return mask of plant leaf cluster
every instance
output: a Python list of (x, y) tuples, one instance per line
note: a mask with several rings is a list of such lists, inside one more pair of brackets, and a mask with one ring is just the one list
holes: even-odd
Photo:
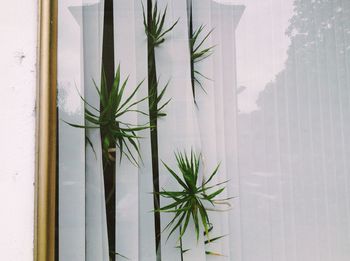
[(167, 7), (162, 11), (158, 10), (158, 7), (157, 0), (154, 5), (153, 7), (151, 2), (152, 18), (147, 23), (147, 21), (144, 8), (142, 4), (143, 10), (143, 15), (145, 30), (146, 34), (151, 41), (153, 47), (155, 47), (159, 45), (165, 41), (165, 37), (167, 33), (168, 33), (175, 27), (179, 20), (178, 18), (169, 28), (165, 29), (164, 30), (164, 25), (167, 12)]
[(149, 128), (148, 124), (142, 125), (137, 125), (123, 122), (120, 118), (128, 113), (138, 113), (145, 114), (144, 112), (137, 110), (137, 105), (141, 102), (147, 99), (147, 97), (135, 101), (136, 95), (142, 84), (141, 81), (129, 96), (125, 97), (125, 91), (128, 81), (127, 77), (123, 82), (121, 79), (120, 70), (120, 66), (118, 66), (113, 84), (110, 89), (107, 88), (105, 71), (103, 69), (102, 72), (101, 84), (100, 89), (94, 81), (95, 88), (99, 96), (100, 102), (100, 109), (93, 106), (80, 95), (85, 104), (85, 120), (88, 124), (84, 125), (80, 125), (69, 123), (68, 124), (74, 127), (87, 129), (99, 128), (103, 137), (102, 144), (103, 154), (107, 161), (111, 161), (114, 158), (109, 154), (116, 149), (110, 146), (115, 143), (120, 150), (120, 160), (124, 154), (133, 164), (139, 165), (138, 164), (137, 156), (132, 153), (132, 147), (137, 153), (140, 156), (138, 139), (140, 138), (136, 132)]
[(164, 166), (182, 188), (178, 191), (168, 191), (164, 190), (158, 193), (165, 198), (171, 199), (173, 202), (156, 210), (160, 212), (174, 213), (175, 215), (165, 228), (166, 229), (171, 229), (169, 233), (168, 238), (177, 228), (181, 228), (179, 238), (181, 239), (187, 229), (190, 219), (192, 219), (195, 226), (196, 235), (198, 240), (201, 225), (210, 241), (209, 236), (210, 222), (206, 207), (209, 204), (215, 207), (217, 203), (215, 201), (216, 197), (224, 191), (225, 187), (221, 186), (227, 182), (224, 182), (213, 185), (209, 185), (209, 183), (217, 173), (220, 165), (218, 165), (212, 173), (207, 181), (199, 182), (199, 172), (201, 160), (201, 155), (196, 155), (192, 150), (189, 156), (185, 153), (175, 153), (177, 164), (180, 174), (177, 173), (163, 162)]
[[(202, 84), (199, 78), (201, 77), (210, 80), (210, 79), (194, 68), (194, 65), (199, 62), (204, 60), (210, 56), (213, 52), (214, 47), (216, 45), (205, 48), (203, 48), (203, 46), (210, 35), (212, 33), (213, 29), (212, 29), (201, 39), (200, 35), (201, 36), (205, 27), (204, 25), (201, 25), (198, 29), (193, 32), (191, 36), (189, 41), (190, 43), (191, 57), (192, 69), (192, 77), (193, 85), (194, 85), (194, 81), (195, 82), (201, 87), (204, 92), (206, 92), (202, 85)], [(194, 86), (192, 86), (193, 90)]]
[[(147, 0), (147, 16), (143, 5), (142, 3), (145, 32), (147, 37), (148, 59), (148, 90), (149, 120), (152, 127), (150, 133), (152, 160), (152, 166), (153, 188), (154, 193), (153, 197), (154, 207), (158, 209), (160, 200), (159, 189), (159, 175), (158, 144), (158, 118), (166, 116), (166, 113), (162, 111), (166, 105), (170, 102), (170, 99), (163, 103), (162, 101), (168, 86), (169, 82), (158, 92), (159, 82), (157, 78), (155, 48), (165, 41), (165, 36), (175, 27), (178, 22), (178, 20), (174, 23), (169, 28), (165, 29), (164, 26), (167, 13), (167, 8), (163, 11), (159, 11), (157, 2), (156, 1), (153, 7), (152, 0)], [(155, 212), (154, 215), (155, 227), (157, 260), (160, 260), (161, 252), (161, 221), (159, 212)]]
[(171, 100), (171, 98), (167, 100), (162, 104), (161, 104), (164, 97), (164, 95), (168, 87), (169, 83), (170, 82), (168, 82), (158, 95), (156, 91), (159, 83), (158, 82), (151, 88), (150, 98), (149, 96), (150, 102), (150, 111), (153, 115), (151, 116), (158, 118), (164, 117), (167, 115), (163, 110), (169, 103)]

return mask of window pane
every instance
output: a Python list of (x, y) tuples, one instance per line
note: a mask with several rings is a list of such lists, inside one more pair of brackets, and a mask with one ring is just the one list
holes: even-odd
[(350, 84), (350, 2), (343, 0), (258, 1), (246, 0), (89, 0), (61, 0), (59, 4), (58, 92), (59, 116), (59, 248), (59, 260), (183, 260), (300, 261), (344, 261), (350, 259), (350, 176)]

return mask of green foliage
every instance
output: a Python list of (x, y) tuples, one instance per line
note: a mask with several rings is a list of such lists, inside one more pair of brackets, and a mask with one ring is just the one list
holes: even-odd
[(205, 241), (205, 244), (209, 244), (218, 240), (228, 235), (222, 235), (224, 236), (220, 236), (208, 239)]
[[(114, 159), (110, 154), (110, 152), (116, 150), (110, 146), (115, 143), (120, 150), (120, 160), (124, 154), (133, 164), (138, 165), (137, 157), (132, 153), (132, 147), (140, 157), (139, 148), (139, 144), (138, 140), (140, 137), (135, 134), (139, 131), (149, 128), (149, 125), (135, 125), (123, 122), (119, 119), (128, 113), (137, 113), (146, 114), (143, 112), (136, 109), (137, 105), (141, 102), (147, 99), (148, 97), (135, 101), (133, 99), (142, 85), (142, 82), (138, 85), (128, 97), (124, 97), (127, 84), (128, 78), (122, 82), (120, 74), (120, 67), (119, 65), (113, 83), (109, 91), (106, 82), (106, 76), (104, 70), (102, 70), (102, 76), (100, 90), (95, 82), (94, 83), (97, 92), (99, 96), (101, 108), (99, 109), (89, 104), (81, 95), (81, 99), (85, 102), (85, 121), (89, 123), (86, 125), (79, 125), (66, 122), (70, 125), (70, 126), (87, 129), (99, 128), (104, 139), (102, 141), (103, 154), (107, 161)], [(91, 146), (91, 141), (88, 142)]]
[(167, 116), (162, 110), (170, 101), (170, 99), (166, 101), (161, 105), (161, 101), (167, 89), (169, 82), (166, 84), (158, 95), (158, 89), (159, 83), (157, 79), (155, 61), (154, 48), (158, 46), (165, 41), (166, 34), (170, 32), (177, 24), (179, 19), (172, 24), (168, 29), (164, 29), (164, 25), (166, 17), (167, 12), (167, 8), (163, 11), (158, 10), (158, 5), (156, 1), (153, 7), (152, 2), (153, 1), (149, 1), (149, 9), (150, 15), (146, 17), (144, 7), (142, 4), (143, 10), (143, 15), (145, 31), (148, 39), (148, 44), (149, 54), (148, 60), (149, 64), (149, 98), (150, 116), (151, 120), (157, 118)]
[(176, 246), (175, 248), (179, 249), (181, 252), (181, 254), (183, 254), (191, 250), (189, 249), (182, 249), (182, 246)]
[(191, 68), (192, 82), (193, 94), (195, 93), (194, 88), (195, 88), (194, 84), (197, 83), (202, 89), (205, 93), (205, 89), (204, 89), (200, 80), (200, 77), (204, 78), (208, 80), (210, 79), (204, 75), (199, 71), (194, 68), (194, 65), (199, 62), (204, 60), (210, 56), (213, 52), (214, 47), (216, 46), (211, 46), (207, 48), (203, 48), (203, 46), (206, 41), (214, 29), (210, 30), (201, 40), (201, 36), (205, 27), (205, 26), (201, 25), (198, 29), (193, 32), (189, 41), (190, 42), (191, 60), (191, 64), (192, 64)]
[(209, 255), (215, 256), (219, 256), (223, 257), (224, 255), (211, 251), (205, 251), (206, 254)]
[(129, 260), (131, 259), (123, 255), (113, 251), (109, 251), (112, 256), (118, 256), (124, 259)]
[(150, 93), (149, 97), (150, 101), (150, 106), (149, 110), (153, 117), (159, 118), (164, 117), (167, 115), (163, 110), (168, 104), (171, 100), (172, 99), (169, 99), (162, 104), (162, 100), (167, 89), (169, 84), (169, 81), (161, 91), (159, 95), (157, 95), (157, 88), (159, 83), (157, 81), (156, 84), (152, 87), (150, 89)]
[[(148, 58), (148, 91), (149, 117), (152, 128), (150, 132), (152, 160), (152, 166), (153, 188), (154, 193), (153, 197), (154, 207), (158, 209), (160, 200), (159, 189), (159, 175), (158, 144), (158, 132), (157, 128), (158, 118), (166, 116), (166, 114), (163, 110), (166, 105), (170, 102), (170, 99), (161, 104), (168, 86), (168, 82), (158, 93), (159, 86), (159, 82), (157, 78), (155, 48), (165, 41), (165, 36), (175, 27), (178, 22), (178, 20), (168, 28), (164, 28), (167, 11), (166, 7), (164, 11), (159, 11), (157, 2), (156, 1), (153, 7), (152, 0), (147, 0), (147, 14), (146, 16), (144, 7), (142, 4), (145, 32), (147, 36)], [(154, 216), (155, 224), (156, 246), (157, 260), (161, 260), (161, 226), (160, 213), (155, 211)]]
[(174, 218), (168, 224), (165, 229), (171, 229), (168, 238), (178, 228), (180, 228), (180, 234), (179, 239), (181, 239), (187, 229), (190, 219), (192, 218), (195, 228), (197, 239), (199, 239), (200, 226), (202, 226), (210, 242), (209, 236), (210, 222), (206, 207), (207, 203), (214, 207), (217, 205), (215, 198), (224, 191), (225, 187), (221, 186), (228, 181), (212, 185), (208, 185), (213, 178), (218, 173), (219, 165), (215, 169), (207, 181), (203, 181), (202, 184), (199, 184), (199, 171), (201, 159), (201, 155), (196, 155), (192, 150), (189, 157), (186, 153), (176, 153), (175, 155), (178, 167), (181, 174), (178, 174), (163, 162), (164, 166), (177, 182), (181, 186), (181, 190), (177, 191), (168, 191), (164, 190), (158, 193), (163, 197), (175, 201), (167, 205), (156, 210), (156, 211), (175, 214)]
[(152, 5), (152, 1), (151, 3), (151, 10), (152, 14), (151, 19), (147, 21), (143, 5), (142, 4), (143, 10), (143, 14), (145, 30), (147, 36), (151, 41), (152, 46), (155, 47), (159, 45), (165, 41), (165, 37), (167, 33), (168, 33), (175, 27), (179, 20), (178, 18), (169, 28), (165, 29), (164, 30), (164, 25), (167, 12), (167, 6), (163, 11), (159, 11), (157, 2), (156, 1), (153, 8)]
[[(214, 242), (221, 239), (222, 238), (227, 236), (228, 235), (219, 236), (210, 238), (209, 236), (211, 231), (213, 230), (213, 226), (211, 225), (208, 230), (208, 232), (204, 232), (204, 236), (208, 237), (206, 238), (208, 239), (204, 241), (204, 243), (206, 246), (209, 245)], [(207, 250), (207, 251), (204, 252), (208, 255), (219, 256), (223, 256), (222, 254), (215, 252)]]

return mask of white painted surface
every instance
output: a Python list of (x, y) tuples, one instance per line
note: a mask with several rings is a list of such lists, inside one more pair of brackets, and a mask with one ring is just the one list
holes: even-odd
[(0, 30), (1, 34), (0, 55), (0, 73), (1, 77), (0, 98), (0, 190), (0, 260), (13, 261), (26, 261), (33, 260), (34, 199), (34, 166), (35, 138), (35, 109), (36, 75), (37, 17), (37, 0), (11, 0), (0, 8)]

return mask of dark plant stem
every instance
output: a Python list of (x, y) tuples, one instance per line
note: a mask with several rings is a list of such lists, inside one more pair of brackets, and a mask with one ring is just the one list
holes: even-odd
[[(148, 83), (149, 105), (149, 110), (150, 124), (153, 128), (150, 128), (151, 150), (152, 156), (152, 166), (153, 188), (153, 199), (154, 209), (158, 209), (160, 207), (159, 184), (159, 173), (158, 150), (158, 144), (157, 121), (157, 99), (158, 95), (157, 86), (158, 85), (157, 80), (156, 68), (155, 59), (155, 48), (151, 38), (148, 36)], [(160, 212), (154, 212), (155, 232), (155, 238), (156, 252), (157, 256), (156, 260), (159, 261), (161, 260), (161, 233)], [(152, 0), (147, 0), (147, 21), (148, 25), (152, 25)]]
[[(103, 41), (102, 57), (102, 61), (106, 77), (106, 83), (109, 88), (113, 85), (115, 65), (114, 60), (114, 37), (113, 14), (113, 0), (105, 0), (104, 13)], [(108, 238), (109, 249), (110, 253), (115, 252), (115, 215), (116, 211), (115, 206), (116, 199), (115, 198), (115, 164), (107, 161), (105, 156), (103, 158), (104, 180), (105, 191), (106, 209), (107, 222)], [(101, 139), (103, 144), (105, 137), (105, 133), (101, 130)], [(115, 142), (111, 141), (110, 147), (115, 147)], [(115, 255), (110, 255), (111, 260), (114, 261), (115, 259)]]
[[(180, 245), (181, 261), (183, 261), (183, 246), (182, 237), (180, 237), (180, 243), (179, 241)], [(181, 234), (182, 226), (180, 224), (179, 230), (181, 236)]]
[[(192, 5), (192, 0), (187, 0), (188, 2), (188, 10), (187, 10), (189, 14), (188, 16), (189, 22), (188, 24), (189, 28), (189, 37), (190, 41), (192, 41), (193, 31), (193, 24)], [(191, 73), (191, 79), (192, 91), (193, 95), (194, 103), (196, 103), (195, 92), (195, 78), (194, 65), (194, 61), (192, 58), (190, 59)], [(191, 42), (189, 43), (190, 53), (191, 57), (193, 53), (194, 52), (193, 47), (194, 49), (193, 43), (192, 45)]]

